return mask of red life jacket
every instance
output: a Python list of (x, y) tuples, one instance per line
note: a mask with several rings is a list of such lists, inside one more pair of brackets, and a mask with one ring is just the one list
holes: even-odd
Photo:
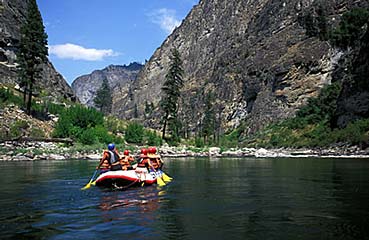
[(147, 158), (142, 159), (138, 164), (137, 167), (147, 167), (147, 166), (149, 163), (149, 159)]

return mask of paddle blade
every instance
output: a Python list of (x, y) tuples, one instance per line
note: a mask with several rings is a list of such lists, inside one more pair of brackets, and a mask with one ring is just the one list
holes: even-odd
[(157, 177), (157, 182), (159, 186), (163, 186), (166, 185), (164, 181), (159, 177)]
[(96, 169), (93, 174), (93, 175), (88, 184), (82, 188), (80, 189), (83, 190), (87, 189), (91, 187), (91, 183), (93, 185), (95, 185), (96, 181), (93, 182), (93, 178), (94, 179), (96, 174), (98, 170), (99, 169)]
[(82, 188), (81, 189), (81, 190), (85, 190), (91, 187), (91, 181), (87, 184), (85, 184), (87, 185)]
[(170, 182), (173, 178), (169, 177), (168, 175), (163, 172), (162, 175), (164, 181), (166, 182)]

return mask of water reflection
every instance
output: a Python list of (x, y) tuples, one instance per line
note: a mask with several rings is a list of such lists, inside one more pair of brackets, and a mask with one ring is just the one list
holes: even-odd
[[(103, 191), (100, 200), (99, 208), (101, 211), (101, 217), (103, 222), (122, 221), (135, 222), (135, 226), (141, 229), (147, 229), (151, 228), (153, 223), (158, 218), (156, 213), (160, 207), (160, 201), (161, 197), (165, 196), (165, 192), (155, 188), (153, 185), (148, 187), (138, 188), (133, 188), (128, 190), (122, 191)], [(135, 220), (139, 216), (140, 221)]]
[(93, 187), (87, 191), (79, 190), (88, 181), (95, 164), (94, 162), (79, 161), (19, 163), (0, 163), (0, 191), (1, 195), (0, 204), (0, 237), (6, 239), (95, 239), (100, 238), (121, 239), (250, 239), (368, 239), (369, 213), (369, 160), (333, 159), (224, 159), (195, 158), (191, 159), (170, 159), (166, 161), (165, 170), (175, 180), (161, 189), (154, 186), (142, 187), (120, 191), (114, 191)]
[[(104, 211), (108, 211), (115, 208), (119, 208), (123, 207), (127, 208), (131, 207), (138, 206), (143, 212), (156, 210), (158, 208), (159, 196), (165, 194), (165, 191), (152, 191), (146, 192), (137, 190), (137, 187), (129, 190), (124, 191), (115, 191), (114, 193), (102, 195), (100, 203), (99, 208)], [(134, 191), (138, 191), (138, 193), (134, 192)]]

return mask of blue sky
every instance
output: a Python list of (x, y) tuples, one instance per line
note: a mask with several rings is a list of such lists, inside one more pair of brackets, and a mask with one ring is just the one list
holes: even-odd
[(171, 32), (187, 15), (198, 0), (81, 0), (37, 0), (48, 36), (49, 52), (49, 58), (55, 67), (70, 84), (76, 77), (90, 73), (94, 70), (102, 69), (111, 64), (121, 65), (136, 61), (142, 63), (151, 56)]

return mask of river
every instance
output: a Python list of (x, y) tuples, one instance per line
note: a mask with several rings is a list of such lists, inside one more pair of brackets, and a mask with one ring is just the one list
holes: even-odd
[(175, 179), (164, 187), (150, 186), (130, 189), (123, 191), (115, 191), (94, 187), (84, 191), (79, 190), (89, 181), (97, 161), (78, 160), (21, 162), (0, 162), (0, 239), (158, 239), (331, 239), (369, 239), (369, 159), (320, 159), (312, 158), (300, 159), (222, 158), (218, 159), (200, 158), (167, 159), (164, 170)]

